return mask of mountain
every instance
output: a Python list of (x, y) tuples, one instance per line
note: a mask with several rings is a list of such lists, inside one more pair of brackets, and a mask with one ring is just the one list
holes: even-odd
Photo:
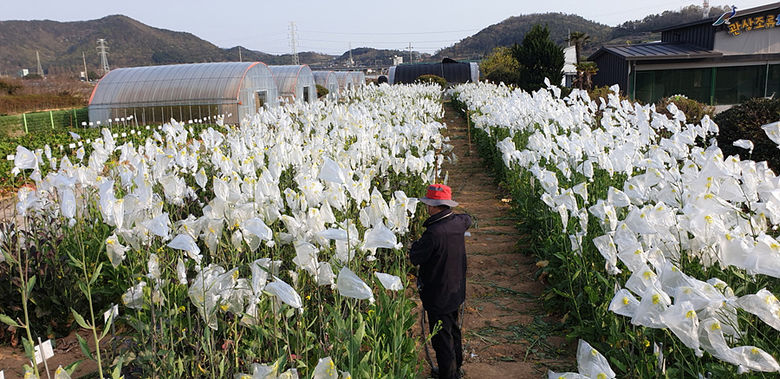
[[(87, 64), (91, 71), (100, 65), (96, 52), (96, 42), (100, 37), (107, 41), (109, 48), (109, 66), (122, 67), (167, 64), (225, 61), (239, 61), (238, 47), (223, 49), (190, 33), (173, 31), (151, 27), (131, 18), (120, 15), (112, 15), (97, 20), (70, 22), (44, 21), (0, 21), (0, 73), (12, 73), (21, 68), (36, 68), (36, 50), (40, 55), (41, 63), (49, 74), (83, 72), (82, 52), (86, 53)], [(291, 64), (291, 56), (277, 56), (241, 48), (241, 56), (244, 61), (258, 60), (271, 64)], [(314, 53), (299, 53), (300, 60), (304, 63), (319, 63), (332, 60), (332, 56)]]
[(511, 45), (515, 43), (521, 43), (524, 36), (535, 24), (547, 25), (550, 31), (551, 38), (560, 45), (565, 45), (569, 31), (578, 31), (583, 32), (591, 36), (591, 41), (602, 41), (608, 38), (612, 31), (611, 27), (588, 20), (580, 16), (560, 13), (545, 13), (543, 14), (533, 14), (510, 17), (499, 23), (491, 25), (475, 34), (462, 40), (450, 47), (441, 50), (433, 57), (440, 58), (447, 57), (459, 59), (480, 59), (491, 52), (495, 47)]
[(677, 10), (666, 11), (659, 14), (651, 14), (640, 20), (628, 21), (613, 27), (591, 21), (577, 15), (558, 13), (533, 14), (510, 17), (499, 23), (491, 25), (475, 34), (462, 40), (450, 47), (444, 48), (435, 54), (434, 58), (440, 59), (444, 57), (459, 59), (481, 59), (498, 46), (509, 46), (515, 43), (521, 43), (525, 34), (536, 24), (548, 25), (552, 39), (560, 45), (566, 45), (567, 36), (574, 31), (586, 33), (590, 38), (584, 47), (583, 55), (588, 56), (602, 45), (649, 42), (660, 39), (660, 33), (654, 32), (667, 27), (717, 16), (731, 8), (724, 6), (705, 9), (696, 5), (690, 5)]

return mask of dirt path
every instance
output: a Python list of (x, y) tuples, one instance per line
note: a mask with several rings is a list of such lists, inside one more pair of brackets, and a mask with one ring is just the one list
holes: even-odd
[(464, 344), (464, 370), (466, 378), (546, 378), (547, 369), (571, 369), (575, 365), (572, 348), (565, 345), (565, 338), (556, 335), (557, 319), (546, 315), (536, 301), (545, 286), (535, 279), (536, 266), (532, 256), (524, 254), (515, 224), (520, 221), (512, 214), (509, 201), (498, 187), (472, 145), (470, 153), (468, 144), (466, 122), (449, 103), (445, 103), (445, 121), (448, 126), (447, 133), (458, 159), (456, 163), (442, 166), (449, 174), (448, 184), (453, 188), (453, 198), (461, 204), (455, 212), (465, 212), (473, 216), (475, 224), (466, 240), (468, 259), (467, 296), (463, 330)]

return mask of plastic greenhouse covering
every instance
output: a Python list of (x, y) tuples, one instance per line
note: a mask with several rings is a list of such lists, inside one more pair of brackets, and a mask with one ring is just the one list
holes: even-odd
[(315, 84), (325, 87), (329, 91), (329, 95), (338, 95), (339, 89), (339, 85), (336, 76), (333, 71), (313, 71), (314, 81), (315, 79)]
[[(340, 91), (342, 91), (354, 88), (360, 85), (358, 77), (357, 72), (338, 71), (334, 73), (337, 79)], [(363, 83), (365, 83), (365, 76), (362, 72), (358, 73), (363, 76)]]
[(316, 89), (313, 75), (311, 70), (308, 65), (283, 65), (281, 66), (268, 66), (272, 73), (278, 89), (279, 96), (288, 101), (302, 101), (310, 103), (316, 101)]
[(366, 79), (365, 80), (365, 75), (366, 74), (361, 71), (352, 71), (351, 74), (353, 82), (353, 83), (356, 88), (365, 85)]
[(479, 71), (478, 64), (474, 62), (459, 62), (449, 61), (451, 62), (415, 64), (407, 64), (389, 67), (388, 83), (392, 84), (413, 83), (419, 76), (429, 74), (439, 76), (451, 83), (456, 83), (475, 82), (479, 81)]
[(235, 124), (254, 113), (263, 105), (270, 104), (278, 95), (274, 80), (267, 66), (261, 62), (221, 62), (124, 68), (112, 70), (96, 85), (89, 102), (89, 117), (93, 122), (132, 115), (137, 122), (146, 123), (168, 122), (172, 118), (183, 121), (198, 119), (212, 119), (222, 114), (225, 122)]

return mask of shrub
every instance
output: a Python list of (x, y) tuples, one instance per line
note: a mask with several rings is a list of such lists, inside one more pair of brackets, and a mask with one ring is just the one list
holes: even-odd
[[(589, 97), (595, 101), (599, 98), (604, 98), (606, 102), (608, 99), (608, 95), (612, 93), (612, 92), (609, 86), (602, 86), (600, 87), (596, 87), (588, 91)], [(619, 96), (621, 100), (629, 99), (620, 92)]]
[[(780, 169), (780, 157), (777, 145), (768, 138), (761, 126), (773, 122), (780, 120), (780, 99), (773, 99), (755, 98), (747, 101), (718, 114), (713, 119), (718, 125), (720, 130), (717, 141), (725, 156), (738, 154), (743, 159), (751, 159), (758, 162), (766, 160), (776, 174)], [(753, 142), (754, 148), (752, 155), (747, 150), (732, 146), (733, 142), (740, 139), (747, 139)]]
[(674, 103), (678, 109), (684, 113), (688, 123), (699, 123), (705, 115), (712, 117), (714, 116), (714, 108), (692, 99), (690, 99), (682, 95), (676, 95), (660, 99), (656, 106), (656, 110), (661, 113), (671, 117), (671, 113), (667, 109), (669, 104)]
[(442, 88), (446, 87), (447, 83), (446, 79), (443, 78), (439, 76), (430, 74), (426, 74), (418, 77), (415, 81), (417, 83), (430, 83), (437, 84)]
[(488, 81), (497, 84), (503, 83), (507, 85), (512, 85), (517, 86), (520, 82), (520, 76), (518, 71), (511, 70), (503, 68), (498, 68), (486, 74), (484, 78)]
[(329, 92), (329, 90), (325, 87), (318, 84), (316, 85), (317, 97), (320, 98), (327, 95)]

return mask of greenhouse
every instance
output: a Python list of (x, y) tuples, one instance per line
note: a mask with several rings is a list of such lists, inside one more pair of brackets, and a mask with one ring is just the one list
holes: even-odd
[(366, 81), (365, 75), (366, 74), (361, 71), (352, 71), (351, 74), (353, 85), (357, 88), (361, 87), (361, 86), (365, 85)]
[(362, 75), (363, 83), (365, 83), (365, 75), (361, 72), (341, 71), (333, 72), (337, 79), (339, 87), (339, 91), (351, 90), (359, 85), (360, 81), (360, 75)]
[(279, 95), (283, 101), (301, 101), (310, 103), (315, 101), (317, 97), (314, 77), (311, 70), (308, 65), (283, 65), (279, 66), (268, 66), (277, 85)]
[(338, 79), (333, 71), (314, 71), (313, 74), (316, 86), (317, 84), (327, 89), (329, 94), (336, 96), (338, 95), (339, 89)]
[(255, 113), (262, 106), (277, 98), (277, 89), (271, 73), (265, 64), (260, 62), (223, 62), (219, 63), (208, 63), (122, 68), (113, 70), (100, 80), (94, 89), (89, 101), (89, 120), (98, 121), (130, 116), (142, 124), (168, 122), (171, 118), (184, 121), (209, 118), (223, 115), (226, 123), (236, 124)]
[(475, 82), (479, 81), (479, 67), (477, 63), (473, 62), (459, 62), (449, 59), (445, 59), (440, 63), (407, 64), (389, 67), (388, 80), (389, 84), (396, 84), (413, 83), (419, 76), (426, 75), (435, 75), (443, 78), (449, 83), (456, 83)]

